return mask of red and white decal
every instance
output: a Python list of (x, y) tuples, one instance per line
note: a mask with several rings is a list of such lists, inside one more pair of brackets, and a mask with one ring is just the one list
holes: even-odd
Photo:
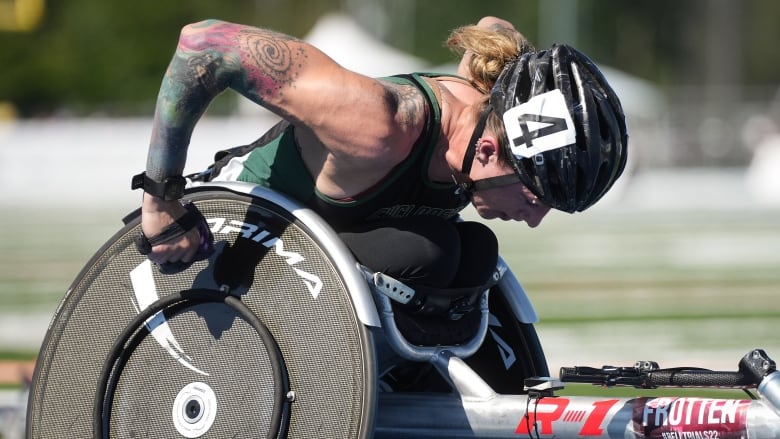
[(736, 439), (746, 437), (746, 423), (747, 411), (750, 404), (750, 400), (729, 400), (694, 398), (668, 398), (638, 399), (634, 409), (633, 424), (635, 433), (647, 438), (670, 439)]
[(554, 423), (561, 422), (569, 424), (580, 424), (578, 436), (600, 436), (603, 432), (603, 423), (611, 409), (620, 400), (614, 399), (593, 402), (588, 408), (578, 404), (570, 408), (570, 400), (566, 398), (544, 398), (538, 401), (528, 413), (520, 422), (515, 430), (515, 434), (525, 434), (554, 435)]
[(591, 399), (556, 397), (547, 397), (530, 401), (526, 413), (517, 424), (514, 434), (529, 437), (612, 437), (654, 439), (743, 439), (747, 437), (747, 413), (751, 402), (746, 400), (705, 399), (699, 398), (639, 398), (631, 400), (622, 399)]

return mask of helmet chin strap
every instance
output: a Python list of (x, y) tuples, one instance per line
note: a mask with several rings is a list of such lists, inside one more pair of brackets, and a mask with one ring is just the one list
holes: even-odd
[[(453, 175), (453, 179), (458, 186), (456, 193), (460, 194), (470, 199), (473, 191), (486, 189), (513, 184), (521, 180), (518, 174), (513, 173), (506, 175), (486, 178), (469, 182), (459, 182)], [(479, 139), (484, 131), (488, 117), (493, 109), (489, 103), (482, 112), (465, 151), (461, 168), (461, 173), (467, 177), (469, 176), (478, 147), (477, 143)]]

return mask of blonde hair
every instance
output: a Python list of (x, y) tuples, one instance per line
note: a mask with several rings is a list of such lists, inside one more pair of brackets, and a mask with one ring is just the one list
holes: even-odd
[[(476, 88), (486, 95), (481, 104), (473, 109), (478, 116), (487, 103), (490, 91), (507, 63), (512, 62), (524, 54), (535, 50), (532, 44), (519, 32), (513, 28), (497, 24), (486, 27), (474, 25), (465, 26), (454, 29), (450, 34), (445, 44), (449, 49), (460, 56), (470, 55), (468, 62), (468, 78)], [(506, 150), (508, 139), (501, 118), (492, 111), (487, 120), (487, 129), (497, 134), (499, 143), (499, 158), (506, 163), (511, 163), (507, 156)]]
[(519, 32), (514, 29), (497, 24), (487, 27), (470, 25), (457, 28), (451, 32), (445, 44), (453, 52), (461, 56), (470, 53), (470, 58), (468, 63), (469, 77), (477, 88), (484, 93), (488, 93), (507, 63), (534, 49), (528, 40)]

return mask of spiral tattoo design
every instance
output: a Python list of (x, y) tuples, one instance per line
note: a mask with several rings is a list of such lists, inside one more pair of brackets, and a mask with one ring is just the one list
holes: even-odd
[(258, 89), (269, 96), (279, 90), (282, 85), (289, 84), (293, 78), (291, 70), (294, 65), (292, 50), (287, 43), (296, 39), (279, 33), (254, 30), (241, 30), (237, 38), (243, 52), (248, 57), (247, 64), (253, 67), (250, 71), (250, 79), (258, 85)]

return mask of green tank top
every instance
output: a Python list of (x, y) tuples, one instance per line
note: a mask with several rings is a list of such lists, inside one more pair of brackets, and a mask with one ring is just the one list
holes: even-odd
[[(408, 157), (399, 164), (378, 184), (358, 196), (346, 201), (329, 198), (316, 190), (314, 181), (303, 163), (293, 131), (294, 127), (285, 121), (280, 123), (255, 142), (239, 149), (227, 157), (222, 157), (223, 165), (229, 158), (232, 167), (240, 166), (240, 172), (231, 171), (237, 180), (259, 184), (286, 194), (313, 209), (338, 231), (359, 224), (390, 218), (400, 218), (418, 215), (431, 215), (449, 219), (455, 217), (469, 202), (456, 192), (457, 186), (453, 183), (439, 183), (430, 181), (428, 177), (428, 167), (439, 136), (441, 125), (441, 108), (435, 94), (423, 77), (428, 76), (442, 76), (431, 74), (411, 74), (383, 78), (397, 83), (415, 85), (422, 91), (429, 104), (429, 116), (421, 136), (415, 143)], [(215, 172), (223, 172), (218, 165)]]

